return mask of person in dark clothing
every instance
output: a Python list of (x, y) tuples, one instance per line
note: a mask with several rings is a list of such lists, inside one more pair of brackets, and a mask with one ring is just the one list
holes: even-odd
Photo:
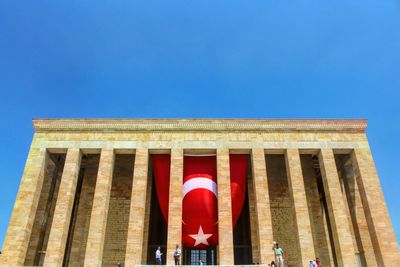
[(180, 265), (180, 263), (181, 249), (179, 248), (179, 244), (178, 246), (177, 244), (174, 252), (174, 255), (175, 265)]

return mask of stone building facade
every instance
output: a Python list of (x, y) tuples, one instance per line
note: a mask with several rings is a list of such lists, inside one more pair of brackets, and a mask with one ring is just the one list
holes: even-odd
[[(0, 258), (0, 265), (51, 266), (115, 266), (119, 262), (125, 266), (153, 264), (155, 247), (162, 246), (165, 264), (173, 264), (172, 254), (176, 244), (181, 244), (183, 158), (185, 154), (215, 154), (217, 162), (218, 214), (219, 243), (217, 247), (202, 251), (182, 249), (184, 264), (198, 264), (202, 256), (206, 264), (232, 265), (237, 264), (268, 264), (274, 257), (271, 245), (275, 239), (283, 246), (286, 266), (308, 266), (309, 259), (320, 258), (324, 266), (400, 266), (400, 253), (366, 136), (366, 120), (244, 120), (162, 119), (158, 120), (116, 119), (45, 119), (34, 121), (35, 132)], [(229, 160), (229, 154), (247, 154), (249, 159), (245, 205), (236, 226), (232, 228), (232, 220)], [(171, 154), (168, 224), (161, 217), (155, 194), (151, 154)]]

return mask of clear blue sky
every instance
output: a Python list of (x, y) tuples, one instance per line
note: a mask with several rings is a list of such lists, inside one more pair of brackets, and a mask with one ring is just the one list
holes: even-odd
[(33, 133), (31, 118), (161, 117), (280, 118), (365, 118), (369, 120), (368, 135), (398, 241), (400, 237), (399, 119), (400, 115), (400, 4), (398, 0), (312, 1), (308, 0), (276, 1), (229, 1), (225, 0), (177, 1), (22, 1), (1, 0), (0, 5), (0, 105), (1, 116), (0, 133), (0, 172), (1, 176), (0, 197), (0, 246), (3, 241)]

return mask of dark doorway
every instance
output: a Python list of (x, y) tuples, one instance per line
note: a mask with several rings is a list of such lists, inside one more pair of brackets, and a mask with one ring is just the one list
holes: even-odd
[(207, 249), (201, 250), (200, 250), (185, 248), (184, 249), (184, 255), (183, 261), (184, 265), (217, 265), (216, 253), (216, 249), (215, 247)]
[(242, 210), (237, 222), (233, 230), (234, 252), (234, 265), (252, 264), (252, 255), (251, 236), (250, 229), (249, 210), (248, 191), (246, 187), (246, 193), (244, 202)]
[(151, 201), (149, 227), (148, 245), (147, 260), (147, 264), (154, 265), (156, 264), (155, 259), (155, 254), (157, 247), (161, 247), (161, 253), (163, 253), (162, 260), (162, 264), (166, 264), (166, 259), (167, 253), (166, 255), (167, 233), (167, 224), (162, 214), (158, 199), (157, 200), (156, 185), (153, 175), (152, 180), (151, 197)]

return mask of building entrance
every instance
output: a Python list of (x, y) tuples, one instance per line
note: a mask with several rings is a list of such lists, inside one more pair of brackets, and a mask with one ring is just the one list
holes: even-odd
[(185, 248), (184, 251), (184, 265), (217, 265), (216, 256), (216, 247), (202, 250), (198, 250)]

